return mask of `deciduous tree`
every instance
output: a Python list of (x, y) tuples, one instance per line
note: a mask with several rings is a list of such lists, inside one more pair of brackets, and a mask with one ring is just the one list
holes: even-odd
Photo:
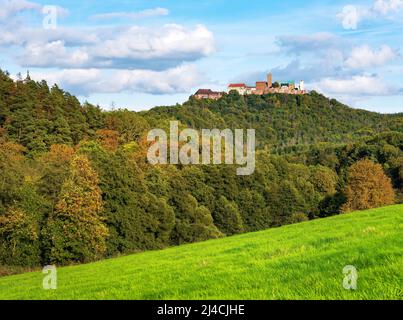
[(348, 169), (348, 181), (344, 192), (346, 196), (347, 200), (342, 209), (345, 212), (356, 210), (361, 210), (378, 207), (385, 205), (389, 205), (395, 203), (395, 193), (392, 186), (390, 178), (386, 176), (381, 166), (367, 159), (356, 162)]
[(79, 155), (72, 160), (70, 172), (70, 176), (63, 185), (60, 196), (53, 215), (50, 217), (45, 235), (48, 241), (48, 257), (50, 262), (63, 263), (73, 261), (77, 261), (81, 262), (93, 260), (101, 256), (105, 252), (106, 248), (105, 242), (108, 235), (108, 230), (104, 223), (101, 215), (103, 207), (101, 191), (98, 185), (98, 175), (92, 168), (88, 159), (84, 155)]

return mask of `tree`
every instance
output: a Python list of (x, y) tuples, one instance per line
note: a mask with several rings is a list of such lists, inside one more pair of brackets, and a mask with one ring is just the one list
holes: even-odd
[(265, 229), (270, 227), (272, 222), (272, 217), (265, 202), (265, 200), (262, 194), (255, 190), (245, 189), (240, 192), (239, 199), (236, 199), (239, 208), (242, 215), (245, 227), (245, 231), (255, 231)]
[(5, 141), (0, 142), (0, 210), (0, 214), (5, 208), (14, 204), (16, 200), (19, 200), (19, 187), (23, 184), (24, 178), (24, 173), (27, 168), (24, 156), (25, 148), (20, 145)]
[(240, 233), (244, 230), (242, 218), (239, 212), (238, 207), (235, 202), (231, 202), (227, 200), (223, 195), (217, 201), (216, 209), (213, 214), (214, 220), (215, 225), (219, 228), (220, 231), (227, 235), (231, 235)]
[[(143, 250), (156, 249), (168, 246), (170, 236), (175, 220), (175, 216), (171, 206), (166, 201), (167, 194), (155, 194), (151, 192), (163, 187), (158, 182), (150, 193), (143, 174), (131, 157), (129, 152), (120, 149), (116, 153), (108, 152), (98, 144), (94, 142), (86, 142), (81, 144), (78, 153), (87, 155), (91, 160), (99, 175), (104, 207), (105, 222), (108, 227), (110, 235), (107, 240), (107, 247), (106, 256), (112, 256), (118, 254), (136, 252)], [(157, 177), (162, 178), (158, 172)]]
[(313, 168), (311, 176), (311, 181), (315, 187), (315, 189), (323, 195), (328, 196), (336, 194), (336, 189), (338, 181), (338, 178), (335, 172), (327, 167), (321, 166), (317, 166)]
[(291, 224), (303, 222), (305, 221), (307, 221), (310, 219), (303, 213), (294, 213), (288, 218), (290, 219), (286, 222)]
[(112, 130), (105, 129), (101, 129), (96, 132), (98, 139), (102, 146), (107, 150), (112, 151), (116, 151), (119, 145), (119, 132)]
[(179, 173), (178, 171), (175, 175), (177, 177), (171, 183), (171, 192), (170, 204), (174, 209), (176, 217), (176, 223), (171, 238), (171, 242), (176, 245), (205, 240), (222, 236), (221, 232), (217, 228), (214, 223), (211, 213), (208, 208), (199, 204), (195, 197), (193, 197), (185, 187), (186, 183)]
[(35, 184), (35, 171), (29, 168), (26, 160), (24, 156), (25, 148), (19, 145), (5, 141), (0, 141), (0, 246), (0, 264), (26, 266), (34, 266), (40, 264), (39, 239), (40, 227), (40, 223), (43, 217), (46, 204), (37, 192)]
[(40, 164), (41, 164), (42, 176), (39, 183), (39, 189), (44, 196), (50, 201), (53, 208), (58, 199), (64, 181), (68, 178), (71, 160), (73, 159), (75, 152), (73, 148), (62, 144), (57, 144), (51, 146), (49, 151), (43, 155), (39, 160)]
[(0, 263), (6, 265), (31, 266), (39, 265), (40, 261), (39, 240), (39, 229), (38, 224), (32, 213), (28, 213), (17, 207), (9, 207), (4, 215), (0, 215)]
[(135, 141), (139, 141), (140, 137), (149, 129), (149, 125), (147, 121), (141, 116), (137, 113), (126, 110), (117, 110), (115, 111), (109, 112), (106, 118), (106, 122), (108, 130), (116, 130), (119, 134), (119, 140), (124, 144), (129, 143)]
[(395, 193), (392, 186), (390, 178), (386, 176), (381, 166), (367, 159), (356, 162), (348, 169), (347, 184), (344, 191), (347, 200), (342, 209), (343, 212), (347, 212), (355, 210), (361, 210), (378, 207), (385, 205), (389, 205), (395, 203)]
[(104, 223), (101, 215), (103, 206), (100, 188), (98, 186), (98, 178), (97, 174), (91, 167), (89, 160), (84, 155), (78, 155), (72, 161), (70, 171), (70, 176), (63, 185), (60, 196), (53, 215), (49, 219), (45, 235), (47, 239), (48, 251), (48, 258), (50, 262), (59, 263), (92, 261), (105, 252), (106, 248), (105, 242), (108, 235), (108, 230)]

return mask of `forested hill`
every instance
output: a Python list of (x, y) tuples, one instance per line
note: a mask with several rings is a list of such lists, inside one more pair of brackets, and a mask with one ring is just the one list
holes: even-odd
[(200, 128), (255, 128), (257, 132), (257, 144), (260, 148), (264, 146), (278, 147), (293, 146), (323, 142), (348, 142), (386, 131), (403, 131), (403, 114), (386, 115), (350, 108), (333, 99), (329, 99), (314, 92), (308, 95), (291, 95), (273, 94), (262, 96), (240, 96), (234, 92), (217, 101), (191, 99), (182, 105), (166, 107), (157, 107), (149, 111), (137, 113), (132, 112), (129, 117), (125, 111), (106, 112), (88, 103), (81, 105), (76, 97), (55, 86), (50, 89), (44, 80), (40, 83), (27, 79), (14, 82), (7, 73), (0, 71), (0, 128), (11, 140), (26, 147), (33, 153), (47, 151), (51, 145), (59, 143), (74, 145), (85, 139), (96, 138), (96, 130), (105, 129), (118, 131), (122, 141), (126, 143), (143, 135), (150, 128), (167, 127), (168, 119), (177, 119), (185, 126)]
[(329, 99), (322, 95), (315, 92), (305, 95), (295, 95), (273, 94), (261, 96), (254, 95), (242, 96), (234, 92), (216, 101), (191, 99), (182, 105), (170, 107), (158, 107), (142, 114), (152, 125), (157, 126), (161, 119), (172, 118), (180, 120), (184, 125), (199, 128), (253, 128), (257, 130), (257, 142), (259, 146), (269, 145), (277, 147), (304, 144), (310, 144), (318, 142), (343, 142), (352, 141), (366, 136), (370, 136), (385, 131), (403, 131), (403, 113), (392, 115), (388, 115), (350, 108), (333, 99)]
[[(385, 115), (352, 109), (316, 93), (302, 96), (272, 95), (243, 97), (232, 93), (217, 101), (199, 101), (191, 99), (182, 105), (155, 108), (149, 111), (137, 113), (125, 110), (105, 111), (89, 103), (81, 104), (76, 97), (55, 86), (49, 88), (45, 81), (39, 83), (29, 79), (13, 81), (7, 73), (0, 72), (0, 274), (14, 272), (14, 266), (34, 266), (86, 262), (127, 253), (161, 248), (274, 227), (320, 217), (395, 203), (402, 199), (403, 173), (403, 114)], [(237, 176), (235, 165), (168, 165), (152, 166), (147, 160), (148, 143), (144, 137), (151, 128), (169, 128), (169, 120), (179, 119), (182, 127), (191, 126), (197, 128), (255, 128), (258, 147), (255, 172), (249, 176)]]

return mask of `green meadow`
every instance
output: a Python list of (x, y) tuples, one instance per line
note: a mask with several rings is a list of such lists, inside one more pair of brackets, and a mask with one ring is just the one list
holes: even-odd
[[(57, 268), (57, 290), (43, 290), (42, 285), (44, 274), (40, 271), (0, 278), (0, 299), (237, 299), (403, 299), (403, 204), (352, 213), (267, 230), (156, 251), (145, 252), (89, 264)], [(347, 265), (353, 265), (358, 271), (357, 290), (346, 290), (343, 286), (343, 268)]]

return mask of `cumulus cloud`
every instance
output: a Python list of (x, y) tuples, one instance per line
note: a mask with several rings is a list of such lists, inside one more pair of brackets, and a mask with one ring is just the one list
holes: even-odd
[(303, 80), (307, 82), (313, 82), (324, 77), (339, 76), (344, 75), (346, 72), (341, 69), (340, 65), (337, 61), (339, 57), (335, 56), (334, 60), (330, 59), (333, 63), (328, 63), (323, 59), (318, 60), (313, 63), (302, 63), (301, 59), (295, 59), (284, 66), (279, 66), (275, 67), (270, 70), (253, 72), (242, 74), (233, 79), (233, 82), (244, 82), (252, 85), (259, 79), (263, 81), (266, 77), (268, 72), (272, 72), (276, 81), (297, 81)]
[[(20, 65), (27, 68), (93, 68), (162, 70), (176, 67), (185, 62), (192, 62), (207, 56), (215, 51), (214, 35), (203, 24), (192, 27), (175, 24), (167, 24), (160, 27), (122, 26), (85, 27), (79, 28), (58, 26), (55, 30), (50, 31), (43, 28), (40, 23), (36, 27), (25, 25), (24, 21), (18, 21), (14, 19), (5, 19), (0, 36), (0, 46), (6, 47), (15, 46), (18, 53), (15, 58)], [(42, 14), (43, 6), (26, 0), (0, 0), (3, 5), (0, 9), (0, 17), (14, 17), (25, 10), (35, 10)], [(163, 15), (168, 13), (167, 9), (161, 8), (155, 8), (135, 13), (128, 13), (126, 17), (147, 17), (155, 15)], [(57, 7), (58, 15), (67, 13), (62, 8)], [(121, 17), (120, 13), (112, 13), (112, 17)]]
[(146, 65), (151, 68), (153, 63), (156, 69), (165, 68), (173, 63), (176, 64), (183, 61), (194, 61), (215, 52), (214, 38), (212, 33), (203, 25), (198, 25), (193, 29), (175, 24), (168, 24), (156, 30), (148, 28), (134, 26), (124, 31), (117, 36), (107, 39), (90, 49), (91, 54), (100, 59), (114, 59), (121, 62), (135, 63), (138, 61), (144, 63), (151, 61), (153, 62)]
[[(51, 84), (56, 83), (76, 94), (85, 95), (100, 93), (138, 92), (160, 94), (185, 93), (206, 80), (192, 63), (215, 52), (214, 35), (204, 25), (188, 26), (173, 24), (165, 24), (158, 28), (135, 25), (116, 25), (74, 27), (58, 25), (56, 29), (50, 31), (42, 28), (41, 20), (47, 13), (42, 5), (24, 0), (0, 0), (0, 47), (14, 52), (14, 57), (19, 65), (30, 69), (32, 77), (37, 80), (45, 79)], [(94, 19), (138, 19), (166, 15), (170, 12), (162, 7), (135, 12), (123, 12), (109, 13), (92, 17)], [(19, 14), (31, 10), (37, 19), (18, 19)], [(60, 7), (55, 7), (59, 16), (67, 15), (67, 11)], [(38, 72), (35, 68), (41, 68), (47, 71)], [(35, 20), (37, 24), (26, 24)]]
[(390, 13), (391, 12), (396, 12), (402, 9), (403, 9), (403, 0), (376, 0), (372, 8), (373, 11), (378, 13), (382, 15), (386, 15)]
[(367, 74), (368, 69), (387, 65), (400, 57), (399, 52), (386, 45), (376, 48), (371, 47), (367, 45), (355, 46), (349, 41), (329, 33), (318, 33), (320, 34), (282, 36), (277, 39), (278, 51), (285, 52), (293, 58), (288, 64), (278, 66), (264, 72), (259, 71), (240, 75), (233, 80), (237, 82), (245, 82), (251, 85), (259, 79), (264, 80), (268, 72), (272, 71), (275, 81), (296, 81), (305, 80), (307, 88), (313, 89), (333, 97), (346, 101), (359, 100), (369, 96), (399, 95), (403, 93), (401, 88), (389, 85), (387, 81), (376, 75)]
[(292, 35), (280, 36), (276, 38), (276, 42), (279, 47), (281, 47), (282, 51), (286, 50), (285, 51), (290, 54), (299, 54), (305, 52), (311, 52), (315, 50), (322, 50), (331, 48), (337, 46), (342, 40), (335, 35), (327, 32), (317, 33), (310, 35)]
[(93, 69), (66, 69), (42, 73), (33, 71), (30, 76), (36, 80), (46, 79), (50, 84), (59, 84), (64, 88), (72, 91), (77, 94), (85, 96), (95, 92), (100, 93), (137, 92), (155, 94), (162, 94), (185, 93), (206, 80), (204, 76), (198, 71), (196, 67), (189, 65), (182, 65), (177, 67), (162, 71), (142, 70), (106, 70), (91, 68)]
[(359, 24), (364, 18), (365, 17), (369, 15), (369, 11), (365, 8), (359, 7), (352, 5), (348, 5), (343, 8), (343, 10), (337, 16), (340, 20), (342, 23), (343, 28), (349, 30), (349, 29), (356, 30)]
[[(24, 49), (32, 45), (45, 45), (48, 43), (60, 41), (64, 43), (65, 46), (70, 47), (77, 47), (81, 46), (94, 45), (99, 42), (110, 34), (115, 34), (119, 33), (121, 29), (106, 27), (98, 27), (97, 29), (90, 27), (70, 27), (56, 26), (58, 28), (50, 31), (42, 28), (35, 28), (22, 25), (18, 23), (11, 23), (1, 29), (0, 36), (0, 46), (11, 46), (11, 45), (20, 47)], [(11, 35), (9, 36), (3, 36), (5, 35)]]
[[(331, 33), (317, 33), (309, 35), (295, 35), (278, 37), (276, 40), (280, 52), (285, 52), (294, 58), (289, 64), (275, 67), (271, 70), (279, 80), (294, 80), (298, 81), (302, 79), (306, 81), (315, 81), (321, 78), (331, 76), (341, 76), (347, 73), (351, 76), (352, 70), (344, 70), (343, 66), (349, 47), (349, 43), (345, 40)], [(264, 73), (260, 73), (259, 79), (264, 79)]]
[(385, 83), (383, 79), (375, 75), (358, 75), (348, 78), (337, 79), (333, 78), (325, 78), (314, 84), (313, 85), (315, 89), (321, 92), (332, 95), (333, 94), (339, 95), (358, 96), (379, 96), (395, 94), (399, 94), (401, 89), (396, 87), (391, 86)]
[(61, 40), (51, 42), (47, 43), (29, 43), (25, 48), (24, 55), (20, 57), (21, 61), (21, 65), (28, 66), (48, 67), (57, 66), (63, 66), (67, 65), (71, 67), (83, 65), (88, 62), (89, 58), (88, 54), (85, 50), (77, 49), (72, 51), (68, 51), (65, 46), (65, 42)]
[(40, 12), (42, 8), (42, 6), (36, 3), (27, 1), (25, 0), (0, 0), (0, 21), (2, 21), (8, 19), (14, 15), (25, 11), (32, 11), (32, 10)]
[[(59, 28), (50, 32), (42, 27), (43, 18), (45, 18), (53, 12), (56, 12), (56, 18), (60, 19), (65, 17), (69, 14), (68, 10), (60, 6), (54, 5), (44, 5), (24, 0), (0, 0), (0, 26), (1, 30), (0, 35), (0, 46), (21, 46), (36, 40), (43, 40), (43, 43), (48, 38), (54, 37), (61, 34), (63, 28)], [(26, 22), (32, 20), (38, 23), (35, 27), (26, 25)], [(86, 37), (86, 34), (77, 34), (75, 38)], [(21, 15), (24, 13), (30, 14), (28, 20), (26, 15)]]
[(137, 26), (115, 29), (116, 33), (106, 29), (93, 35), (92, 42), (81, 45), (71, 45), (62, 39), (63, 33), (60, 39), (47, 42), (39, 41), (26, 43), (23, 54), (19, 58), (20, 64), (26, 67), (50, 67), (73, 68), (120, 68), (161, 70), (177, 66), (184, 62), (194, 61), (209, 55), (215, 51), (214, 36), (204, 25), (198, 25), (194, 29), (174, 24), (168, 24), (157, 29)]
[(337, 16), (341, 22), (344, 29), (351, 30), (356, 30), (361, 22), (367, 19), (375, 19), (380, 17), (384, 17), (390, 14), (396, 13), (403, 9), (403, 0), (375, 0), (372, 5), (373, 6), (368, 7), (358, 6), (349, 4), (343, 7), (342, 11)]
[(398, 53), (387, 45), (383, 45), (379, 50), (373, 50), (367, 45), (357, 47), (353, 48), (350, 57), (346, 61), (346, 66), (350, 68), (357, 69), (361, 69), (366, 68), (383, 65), (390, 61), (395, 59), (398, 57)]
[(385, 44), (379, 48), (372, 48), (368, 45), (354, 46), (348, 41), (330, 33), (317, 33), (312, 35), (300, 35), (284, 36), (278, 37), (276, 42), (279, 47), (279, 51), (288, 53), (294, 58), (288, 65), (275, 67), (272, 71), (282, 79), (298, 80), (303, 78), (307, 81), (316, 81), (321, 78), (328, 77), (343, 77), (357, 75), (362, 70), (368, 68), (383, 66), (396, 59), (400, 56), (397, 50), (395, 50)]
[[(6, 25), (3, 25), (0, 34), (0, 47), (18, 46), (15, 51), (18, 55), (17, 60), (22, 67), (33, 68), (37, 67), (48, 68), (106, 68), (162, 70), (178, 66), (185, 62), (192, 62), (209, 55), (215, 51), (215, 45), (213, 33), (202, 25), (197, 25), (193, 28), (176, 24), (167, 24), (160, 27), (122, 26), (86, 27), (81, 28), (59, 27), (51, 32), (43, 28), (26, 26), (20, 21), (13, 23), (13, 19), (8, 19)], [(44, 8), (40, 5), (23, 0), (10, 1), (6, 0), (0, 0), (4, 6), (0, 11), (2, 17), (14, 16), (26, 10), (40, 10)], [(128, 14), (127, 17), (146, 17), (167, 14), (167, 9), (161, 8), (155, 8), (135, 13)], [(62, 8), (57, 7), (58, 14), (62, 13)], [(111, 17), (122, 15), (113, 13)]]
[(157, 7), (157, 8), (142, 10), (144, 11), (134, 12), (114, 12), (94, 15), (90, 17), (93, 20), (99, 20), (120, 19), (133, 19), (133, 20), (152, 17), (165, 16), (169, 14), (169, 10), (165, 8), (163, 8)]
[[(18, 20), (18, 14), (25, 12), (33, 12), (44, 15), (49, 14), (49, 10), (55, 10), (58, 18), (62, 18), (66, 17), (69, 13), (67, 9), (57, 5), (42, 5), (37, 3), (24, 0), (0, 0), (0, 23), (2, 24), (11, 25)], [(21, 21), (18, 22), (21, 23)]]

